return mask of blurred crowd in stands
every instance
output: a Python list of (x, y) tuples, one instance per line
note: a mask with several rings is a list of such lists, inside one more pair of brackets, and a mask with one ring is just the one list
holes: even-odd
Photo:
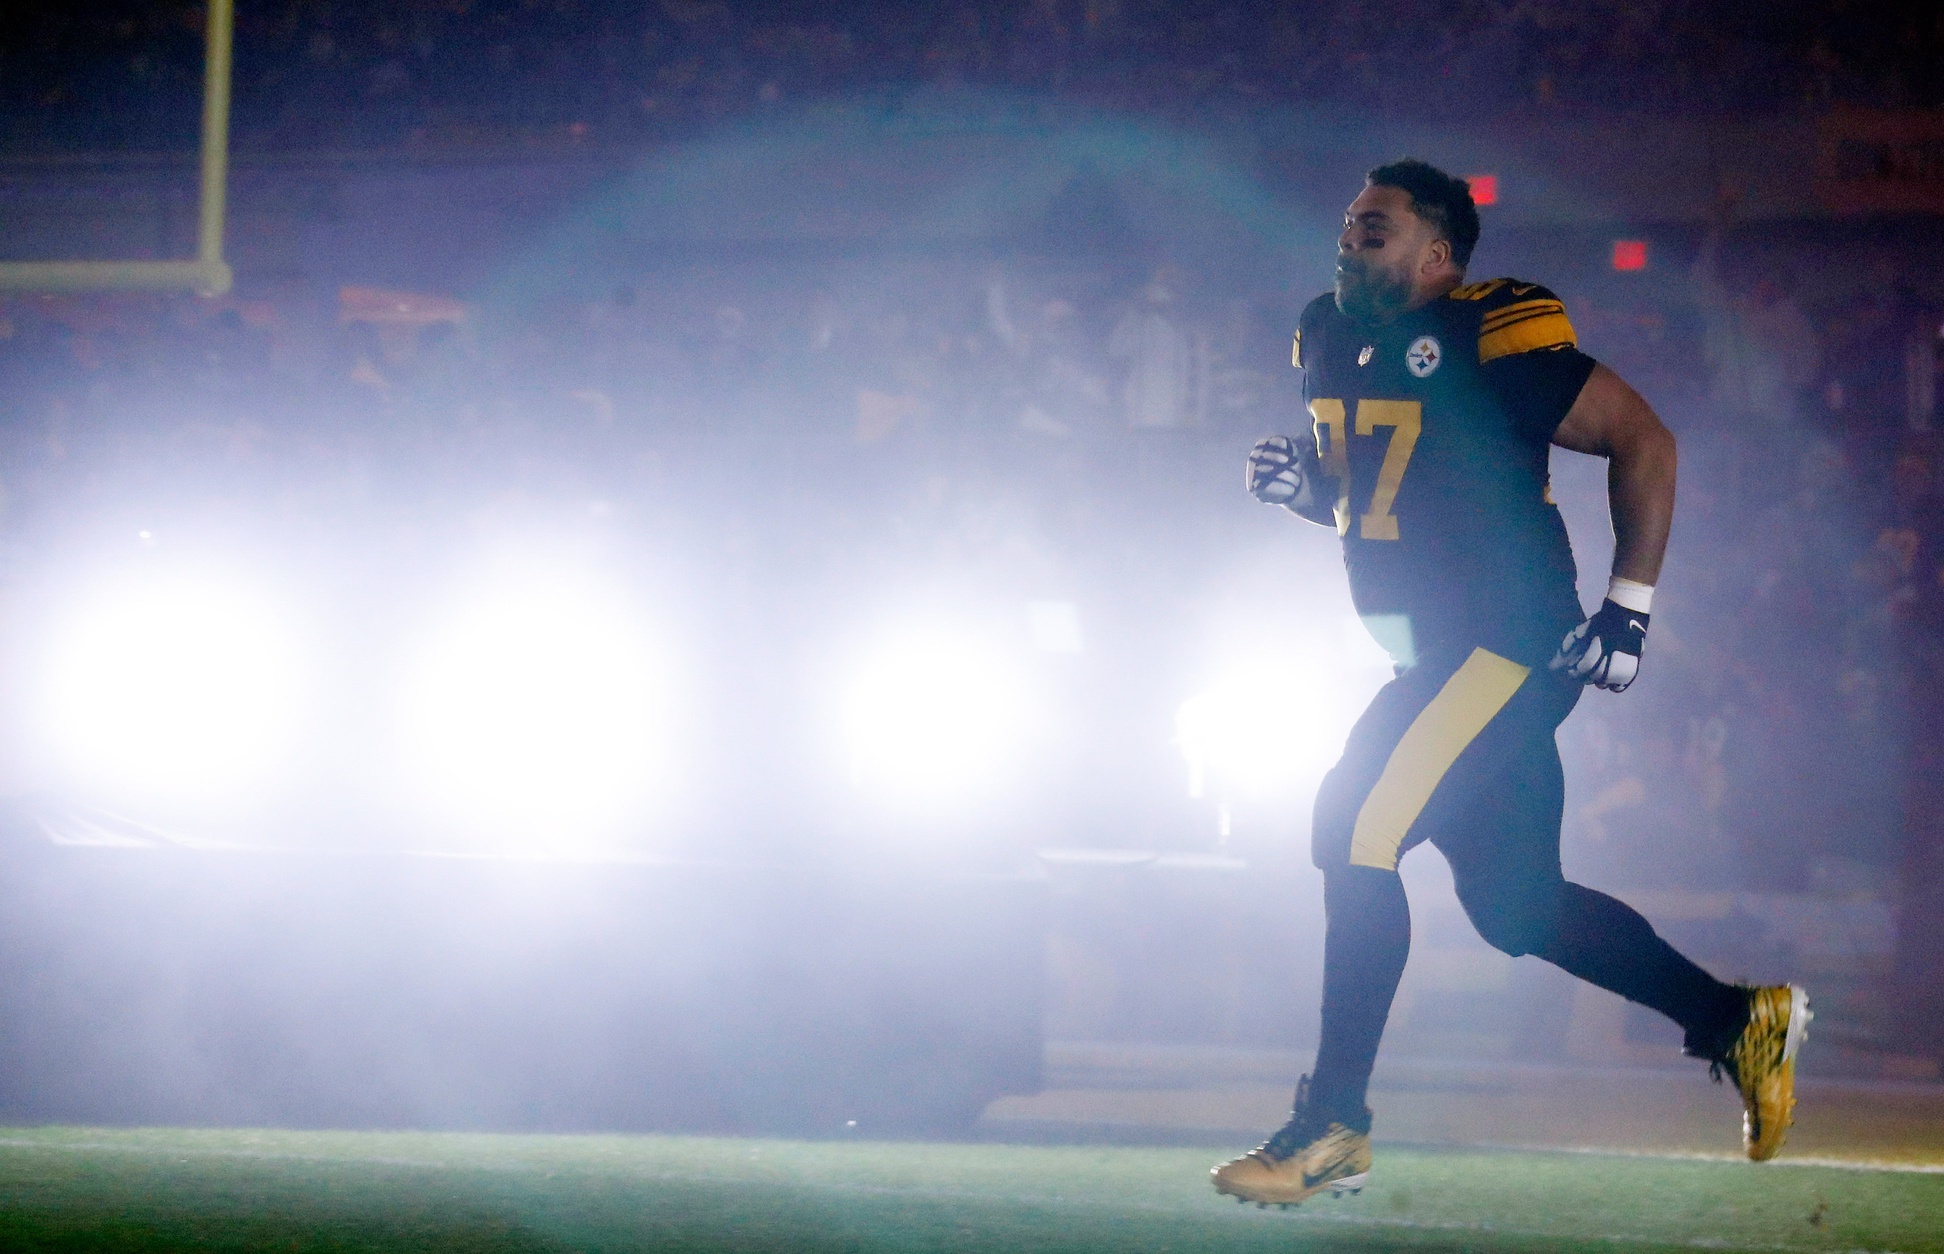
[[(869, 570), (954, 571), (1013, 597), (1076, 599), (1127, 619), (1191, 597), (1210, 556), (1258, 521), (1237, 487), (1241, 454), (1260, 433), (1298, 426), (1298, 378), (1286, 362), (1289, 297), (1164, 267), (1074, 261), (1063, 265), (903, 261), (842, 273), (827, 267), (616, 278), (611, 290), (518, 310), (481, 308), (436, 295), (287, 284), (232, 299), (15, 297), (0, 306), (0, 527), (10, 566), (61, 542), (78, 518), (135, 528), (224, 514), (289, 534), (464, 529), (507, 515), (680, 533), (773, 612)], [(1578, 855), (1624, 880), (1882, 896), (1899, 857), (1903, 755), (1937, 739), (1934, 692), (1944, 691), (1944, 450), (1934, 429), (1941, 312), (1883, 268), (1842, 289), (1793, 284), (1752, 245), (1724, 250), (1719, 230), (1701, 241), (1683, 300), (1610, 309), (1566, 294), (1586, 347), (1638, 382), (1683, 439), (1682, 512), (1644, 680), (1625, 700), (1594, 696), (1563, 734), (1584, 786), (1568, 829)]]
[[(937, 5), (699, 0), (276, 0), (238, 5), (235, 136), (244, 149), (318, 149), (543, 136), (625, 143), (791, 101), (923, 86), (1050, 90), (1117, 108), (1160, 112), (1295, 101), (1371, 107), (1402, 117), (1530, 116), (1534, 111), (1643, 108), (1688, 113), (1864, 106), (1927, 107), (1944, 101), (1944, 23), (1922, 5), (1859, 21), (1859, 5), (1790, 1), (1753, 8), (1727, 0), (1602, 0), (1598, 3), (1395, 0), (1310, 0), (1271, 6), (1178, 5), (1142, 0), (979, 0)], [(194, 140), (201, 70), (201, 5), (91, 0), (71, 5), (11, 5), (0, 18), (0, 149), (181, 149)]]
[[(1663, 605), (1658, 603), (1651, 663), (1666, 681), (1635, 691), (1628, 702), (1591, 703), (1566, 731), (1589, 758), (1612, 764), (1609, 780), (1577, 815), (1590, 852), (1605, 842), (1634, 875), (1655, 861), (1664, 882), (1887, 896), (1903, 845), (1905, 766), (1925, 739), (1944, 680), (1944, 537), (1934, 392), (1944, 351), (1939, 305), (1884, 259), (1832, 282), (1792, 241), (1781, 254), (1716, 227), (1702, 238), (1690, 277), (1688, 309), (1666, 311), (1679, 336), (1649, 316), (1618, 327), (1597, 316), (1580, 318), (1583, 343), (1636, 379), (1682, 438), (1682, 500)], [(1630, 337), (1663, 371), (1628, 369)]]

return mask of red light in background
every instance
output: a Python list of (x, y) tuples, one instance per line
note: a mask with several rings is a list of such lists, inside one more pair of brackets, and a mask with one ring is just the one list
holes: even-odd
[(1647, 269), (1648, 255), (1647, 242), (1639, 240), (1616, 240), (1613, 245), (1612, 258), (1612, 268), (1616, 271), (1627, 272)]
[(1498, 201), (1498, 180), (1496, 174), (1480, 174), (1467, 177), (1466, 181), (1476, 205), (1481, 206), (1496, 205)]

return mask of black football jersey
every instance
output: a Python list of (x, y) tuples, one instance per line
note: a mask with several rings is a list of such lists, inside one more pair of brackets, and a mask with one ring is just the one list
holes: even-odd
[(1593, 360), (1580, 353), (1562, 302), (1545, 288), (1507, 278), (1465, 285), (1387, 325), (1367, 325), (1341, 314), (1329, 293), (1312, 302), (1302, 314), (1294, 351), (1322, 471), (1334, 483), (1335, 513), (1355, 605), (1376, 638), (1404, 664), (1430, 653), (1481, 646), (1528, 665), (1542, 665), (1581, 616), (1568, 534), (1548, 491), (1550, 439), (1592, 371)]

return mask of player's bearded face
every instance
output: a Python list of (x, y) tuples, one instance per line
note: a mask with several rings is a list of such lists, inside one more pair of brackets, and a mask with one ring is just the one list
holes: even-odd
[[(1368, 321), (1385, 321), (1403, 312), (1409, 306), (1413, 293), (1409, 260), (1402, 255), (1402, 250), (1366, 249), (1353, 252), (1340, 252), (1335, 272), (1335, 299), (1340, 311), (1352, 318)], [(1386, 258), (1384, 254), (1393, 250), (1400, 255)]]
[(1409, 193), (1393, 186), (1368, 184), (1346, 209), (1335, 277), (1335, 298), (1341, 312), (1360, 321), (1386, 322), (1412, 308), (1416, 276), (1425, 263), (1434, 235), (1416, 214)]

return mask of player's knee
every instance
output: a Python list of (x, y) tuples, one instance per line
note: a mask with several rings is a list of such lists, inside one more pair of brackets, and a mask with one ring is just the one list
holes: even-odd
[(1484, 908), (1468, 910), (1468, 914), (1481, 937), (1494, 948), (1514, 957), (1531, 954), (1544, 947), (1549, 931), (1535, 912), (1513, 903), (1495, 902)]
[(1502, 887), (1460, 889), (1460, 900), (1478, 933), (1489, 944), (1508, 955), (1516, 957), (1545, 951), (1557, 932), (1560, 914), (1559, 885), (1528, 885), (1509, 890)]

